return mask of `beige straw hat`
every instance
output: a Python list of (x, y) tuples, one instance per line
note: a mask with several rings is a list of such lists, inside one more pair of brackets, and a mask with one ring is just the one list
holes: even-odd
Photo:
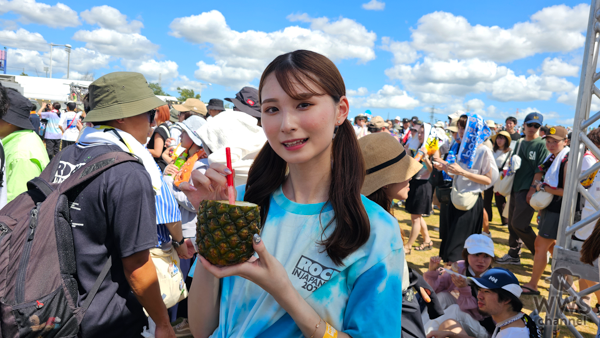
[(358, 140), (365, 162), (367, 171), (361, 194), (368, 196), (383, 186), (407, 181), (417, 173), (423, 166), (407, 154), (403, 146), (393, 137), (387, 133), (375, 133), (363, 137)]

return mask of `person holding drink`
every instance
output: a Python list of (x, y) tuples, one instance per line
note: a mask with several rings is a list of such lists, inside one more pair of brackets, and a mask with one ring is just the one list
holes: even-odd
[[(353, 128), (347, 119), (349, 106), (342, 77), (335, 65), (327, 58), (314, 52), (301, 50), (278, 56), (264, 71), (259, 86), (262, 126), (268, 141), (255, 159), (249, 173), (247, 185), (238, 187), (237, 200), (259, 204), (262, 223), (261, 235), (254, 235), (253, 247), (257, 254), (246, 262), (226, 267), (213, 266), (201, 255), (195, 271), (189, 298), (189, 319), (191, 331), (195, 337), (349, 337), (372, 336), (399, 337), (401, 333), (401, 306), (404, 252), (397, 220), (378, 205), (360, 194), (366, 170)], [(202, 200), (227, 200), (227, 175), (233, 174), (225, 165), (213, 163), (204, 175), (194, 170), (191, 182), (180, 185), (194, 205), (199, 206)]]

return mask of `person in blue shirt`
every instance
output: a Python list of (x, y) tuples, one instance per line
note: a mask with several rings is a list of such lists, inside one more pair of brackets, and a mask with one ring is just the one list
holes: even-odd
[[(201, 256), (196, 266), (188, 302), (190, 329), (195, 337), (401, 337), (402, 290), (404, 251), (397, 220), (377, 204), (360, 194), (366, 171), (360, 148), (348, 116), (349, 106), (342, 77), (333, 62), (318, 53), (299, 50), (278, 56), (264, 71), (259, 85), (262, 125), (268, 141), (255, 159), (249, 173), (247, 185), (237, 188), (237, 199), (258, 204), (261, 208), (262, 232), (254, 237), (255, 256), (247, 262), (227, 267), (215, 267)], [(226, 175), (232, 174), (224, 165), (213, 163), (205, 174), (195, 171), (192, 175), (193, 186), (186, 182), (180, 186), (196, 206), (204, 199), (217, 200), (227, 199)]]

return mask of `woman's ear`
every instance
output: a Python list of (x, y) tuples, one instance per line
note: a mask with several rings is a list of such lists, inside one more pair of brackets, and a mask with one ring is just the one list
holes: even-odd
[(349, 104), (348, 100), (346, 96), (342, 96), (337, 104), (336, 120), (336, 124), (340, 125), (342, 122), (348, 118), (349, 110)]

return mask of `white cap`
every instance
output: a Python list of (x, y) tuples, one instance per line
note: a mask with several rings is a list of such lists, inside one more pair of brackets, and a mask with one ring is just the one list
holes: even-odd
[(402, 119), (398, 116), (396, 116), (395, 119), (396, 120), (402, 121)]
[(485, 253), (494, 258), (494, 244), (492, 240), (488, 237), (482, 234), (473, 234), (466, 239), (464, 246), (467, 250), (469, 254), (474, 254)]
[(497, 127), (496, 126), (495, 122), (492, 120), (486, 120), (485, 123), (488, 127), (493, 128)]
[(435, 123), (434, 127), (439, 128), (443, 128), (445, 127), (443, 122), (441, 121), (439, 121)]
[(449, 118), (453, 120), (456, 119), (461, 118), (459, 117), (467, 113), (461, 110), (457, 110), (457, 111), (453, 113), (448, 115)]

